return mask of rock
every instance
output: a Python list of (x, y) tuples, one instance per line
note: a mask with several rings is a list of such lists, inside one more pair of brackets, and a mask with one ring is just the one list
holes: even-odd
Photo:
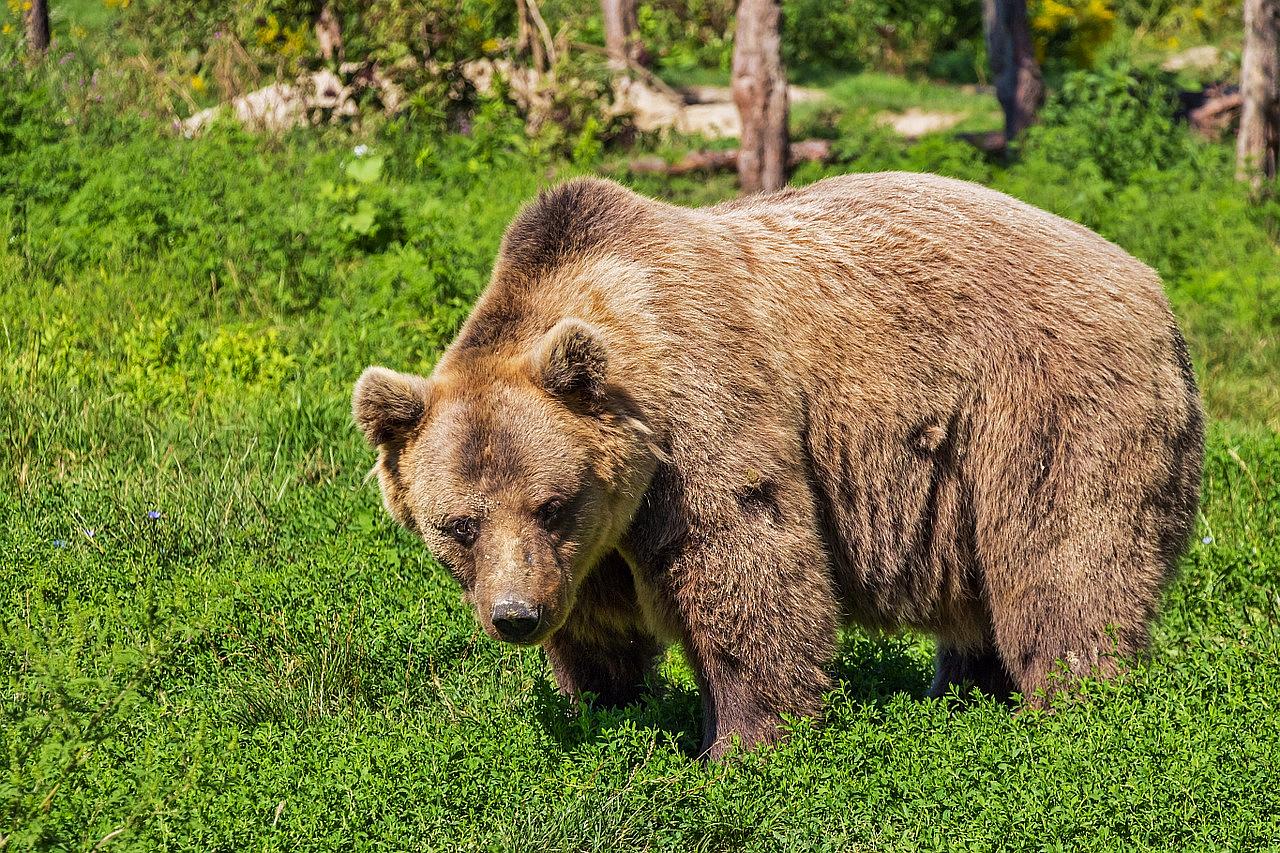
[(1220, 50), (1214, 45), (1201, 45), (1184, 50), (1167, 58), (1161, 65), (1162, 70), (1173, 72), (1189, 69), (1200, 70), (1211, 68), (1217, 65), (1220, 59)]
[(248, 129), (264, 132), (281, 132), (301, 125), (328, 122), (355, 117), (360, 112), (354, 96), (358, 90), (375, 89), (378, 93), (384, 109), (388, 112), (396, 112), (403, 101), (403, 92), (371, 67), (358, 64), (344, 64), (340, 70), (353, 81), (345, 84), (343, 78), (326, 68), (304, 76), (294, 83), (277, 83), (235, 98), (227, 103), (206, 109), (192, 115), (179, 124), (180, 131), (189, 138), (201, 132), (216, 118), (229, 111), (236, 121)]
[(963, 113), (928, 112), (916, 108), (911, 108), (902, 113), (880, 113), (875, 118), (876, 123), (890, 128), (900, 135), (910, 140), (915, 140), (927, 134), (947, 130), (957, 125), (968, 116)]
[[(672, 129), (684, 135), (700, 135), (708, 139), (737, 138), (741, 132), (740, 118), (729, 87), (699, 86), (687, 87), (677, 91), (664, 91), (639, 78), (620, 76), (614, 80), (614, 101), (611, 112), (615, 115), (630, 115), (637, 129), (644, 132)], [(788, 91), (792, 103), (822, 99), (823, 93), (791, 86)]]

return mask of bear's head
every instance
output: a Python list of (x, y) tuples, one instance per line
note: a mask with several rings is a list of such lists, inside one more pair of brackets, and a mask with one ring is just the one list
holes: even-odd
[(386, 509), (398, 522), (421, 537), (434, 556), (450, 569), (489, 636), (521, 644), (540, 643), (566, 622), (581, 582), (625, 532), (653, 475), (660, 452), (627, 391), (610, 381), (607, 341), (598, 329), (577, 318), (564, 318), (529, 346), (515, 353), (448, 353), (429, 379), (370, 366), (355, 385), (353, 408), (356, 422), (379, 453), (376, 469)]

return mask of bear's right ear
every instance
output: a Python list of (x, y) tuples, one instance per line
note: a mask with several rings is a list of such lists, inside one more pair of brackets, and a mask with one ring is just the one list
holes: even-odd
[(370, 366), (362, 373), (355, 386), (353, 396), (353, 414), (355, 420), (371, 445), (378, 447), (402, 437), (417, 425), (426, 412), (430, 385), (428, 380), (418, 376), (396, 372), (382, 367)]

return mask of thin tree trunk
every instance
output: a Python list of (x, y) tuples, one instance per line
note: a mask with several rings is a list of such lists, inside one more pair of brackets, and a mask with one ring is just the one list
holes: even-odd
[(33, 55), (42, 56), (47, 52), (50, 42), (50, 28), (48, 4), (47, 0), (31, 0), (30, 7), (26, 12), (25, 19), (27, 46), (29, 52)]
[(740, 186), (744, 194), (783, 188), (787, 178), (788, 126), (788, 99), (786, 78), (780, 51), (781, 0), (740, 0), (738, 5), (733, 60), (733, 97), (741, 118), (742, 130), (738, 167)]
[(528, 51), (531, 57), (533, 69), (540, 74), (549, 71), (556, 61), (554, 45), (548, 28), (541, 15), (537, 0), (516, 0), (518, 23), (517, 50), (521, 52)]
[(615, 71), (624, 71), (636, 65), (647, 65), (647, 56), (638, 37), (638, 21), (636, 7), (636, 0), (601, 0), (602, 11), (604, 24), (606, 49), (610, 67)]
[(1043, 104), (1045, 92), (1040, 70), (1035, 58), (1027, 14), (1026, 0), (983, 0), (983, 19), (990, 65), (997, 91), (997, 96), (1005, 115), (1005, 130), (1006, 142), (1011, 141), (1034, 122), (1036, 115)]
[(1242, 62), (1241, 85), (1242, 106), (1237, 143), (1237, 178), (1249, 182), (1256, 191), (1264, 180), (1275, 179), (1280, 155), (1280, 0), (1244, 0), (1245, 41)]
[(336, 59), (339, 63), (344, 59), (344, 52), (340, 22), (331, 3), (325, 1), (314, 17), (313, 28), (323, 58), (326, 63), (331, 63)]

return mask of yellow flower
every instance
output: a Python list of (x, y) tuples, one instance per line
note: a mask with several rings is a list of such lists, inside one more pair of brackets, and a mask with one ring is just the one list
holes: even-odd
[(306, 47), (306, 26), (300, 25), (295, 29), (285, 28), (283, 31), (284, 41), (279, 49), (282, 54), (288, 57), (295, 57), (301, 55)]
[(267, 19), (266, 25), (257, 30), (256, 35), (259, 44), (265, 45), (275, 41), (280, 34), (280, 24), (276, 14), (270, 14)]
[(1180, 40), (1176, 36), (1172, 36), (1167, 40), (1166, 44), (1169, 49), (1174, 49), (1178, 48), (1180, 44)]
[(22, 9), (24, 12), (32, 10), (33, 5), (32, 0), (26, 0), (22, 4)]
[(87, 31), (84, 27), (77, 25), (72, 25), (70, 31), (73, 38), (78, 39), (84, 39), (87, 35)]
[(1100, 22), (1108, 22), (1113, 20), (1115, 16), (1114, 12), (1106, 6), (1104, 0), (1091, 0), (1086, 10), (1089, 16)]
[(5, 23), (0, 29), (4, 34), (8, 34), (12, 32), (13, 28), (11, 24)]
[(207, 90), (207, 85), (202, 75), (194, 75), (189, 79), (190, 87), (197, 93), (202, 93)]
[(481, 49), (486, 53), (494, 53), (500, 48), (500, 42), (495, 38), (490, 38), (482, 42)]

